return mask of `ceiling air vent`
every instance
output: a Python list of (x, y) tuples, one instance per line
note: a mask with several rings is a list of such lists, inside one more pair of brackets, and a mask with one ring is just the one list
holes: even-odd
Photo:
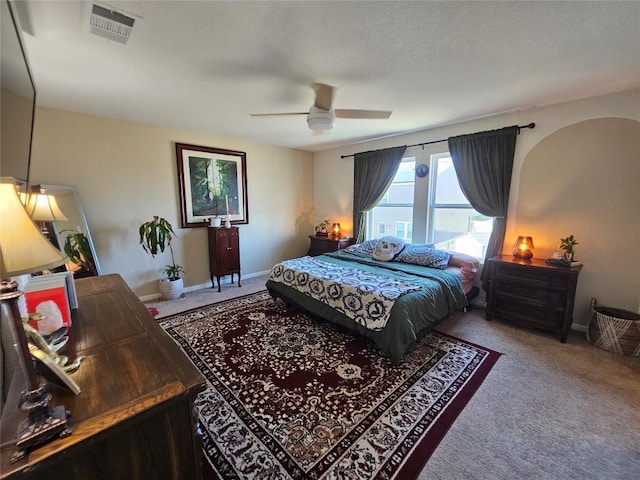
[(135, 19), (115, 10), (102, 7), (93, 3), (89, 21), (89, 32), (98, 36), (124, 44), (128, 42), (135, 20)]

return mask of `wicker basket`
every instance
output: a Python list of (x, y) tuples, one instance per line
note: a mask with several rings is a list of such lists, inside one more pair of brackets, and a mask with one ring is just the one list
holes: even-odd
[(592, 315), (587, 332), (587, 339), (591, 344), (617, 354), (640, 357), (640, 314), (620, 309), (596, 305), (596, 299), (592, 297), (591, 304)]

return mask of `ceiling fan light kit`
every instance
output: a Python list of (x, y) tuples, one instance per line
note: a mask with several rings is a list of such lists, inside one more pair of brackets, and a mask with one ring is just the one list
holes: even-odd
[(334, 129), (335, 120), (335, 116), (333, 112), (319, 109), (315, 107), (311, 107), (307, 117), (308, 126), (311, 130), (316, 131), (326, 131)]
[(254, 117), (272, 117), (298, 115), (307, 115), (307, 123), (309, 128), (315, 132), (331, 131), (334, 127), (336, 117), (340, 118), (361, 119), (388, 119), (392, 113), (391, 111), (369, 110), (345, 109), (333, 109), (332, 105), (335, 87), (329, 85), (317, 83), (311, 86), (315, 93), (315, 100), (308, 113), (304, 112), (264, 113), (250, 114)]

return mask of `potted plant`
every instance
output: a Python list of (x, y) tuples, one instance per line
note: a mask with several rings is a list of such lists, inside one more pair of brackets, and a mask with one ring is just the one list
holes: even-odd
[(315, 228), (316, 236), (321, 237), (327, 237), (328, 233), (327, 228), (328, 228), (330, 223), (328, 219), (324, 219), (322, 222), (315, 226)]
[(168, 277), (165, 279), (161, 279), (159, 283), (159, 288), (163, 298), (166, 300), (174, 299), (181, 296), (184, 285), (181, 275), (185, 273), (182, 266), (175, 263), (171, 242), (175, 234), (171, 224), (165, 219), (154, 215), (153, 220), (143, 223), (139, 228), (139, 242), (145, 251), (155, 258), (158, 253), (164, 252), (165, 248), (168, 246), (171, 256), (171, 264), (165, 266), (163, 273)]
[(575, 247), (578, 243), (574, 237), (575, 236), (571, 235), (565, 238), (561, 238), (559, 248), (565, 251), (565, 255), (564, 253), (565, 258), (564, 258), (566, 262), (572, 262), (574, 258)]
[(208, 221), (210, 226), (216, 228), (222, 227), (221, 226), (222, 218), (220, 217), (217, 214), (213, 217), (208, 217), (207, 220)]

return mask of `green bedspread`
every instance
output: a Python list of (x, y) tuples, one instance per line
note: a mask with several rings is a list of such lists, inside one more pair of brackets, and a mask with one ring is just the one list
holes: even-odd
[(314, 315), (345, 327), (369, 339), (395, 363), (400, 363), (405, 352), (418, 338), (420, 334), (431, 328), (440, 321), (451, 315), (456, 309), (460, 309), (468, 304), (460, 280), (456, 275), (446, 271), (398, 262), (382, 262), (353, 255), (343, 251), (323, 255), (319, 258), (324, 261), (360, 269), (418, 284), (421, 289), (403, 295), (396, 300), (385, 328), (381, 331), (374, 331), (356, 323), (348, 317), (329, 306), (281, 283), (269, 280), (266, 285), (271, 294), (300, 307)]

